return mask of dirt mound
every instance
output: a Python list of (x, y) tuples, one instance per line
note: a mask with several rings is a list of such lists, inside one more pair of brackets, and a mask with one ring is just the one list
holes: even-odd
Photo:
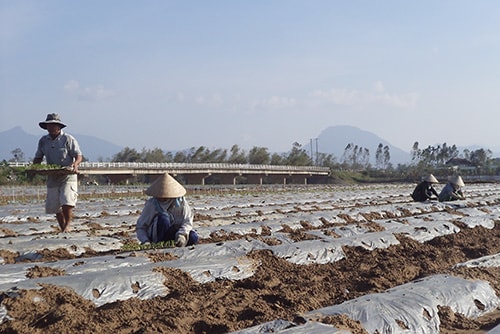
[[(310, 322), (330, 325), (356, 333), (368, 333), (362, 325), (345, 315), (308, 315), (312, 311), (379, 293), (434, 275), (447, 275), (472, 280), (485, 280), (500, 297), (500, 267), (456, 266), (467, 261), (500, 253), (499, 191), (497, 185), (480, 187), (470, 194), (471, 200), (460, 205), (447, 205), (439, 203), (409, 204), (408, 191), (404, 185), (378, 187), (349, 188), (334, 197), (325, 190), (275, 193), (224, 198), (224, 194), (197, 198), (197, 222), (204, 234), (195, 250), (243, 243), (248, 241), (268, 245), (268, 249), (251, 250), (247, 255), (257, 267), (251, 276), (238, 280), (218, 278), (202, 285), (185, 271), (167, 266), (170, 261), (189, 261), (171, 249), (154, 249), (143, 251), (119, 250), (120, 245), (134, 241), (134, 222), (138, 213), (132, 202), (117, 204), (113, 202), (97, 203), (89, 202), (76, 232), (57, 239), (47, 222), (15, 229), (20, 224), (27, 224), (21, 212), (5, 224), (3, 244), (0, 253), (4, 266), (22, 267), (18, 278), (40, 283), (39, 290), (23, 290), (11, 289), (0, 294), (0, 302), (7, 314), (0, 326), (0, 333), (227, 333), (281, 319), (297, 326)], [(167, 287), (163, 295), (147, 299), (139, 298), (149, 281), (126, 280), (126, 288), (131, 291), (127, 299), (98, 305), (62, 285), (49, 284), (51, 276), (72, 280), (71, 271), (84, 266), (87, 259), (99, 259), (104, 267), (109, 258), (147, 257), (148, 273), (153, 267), (160, 288)], [(276, 250), (282, 246), (320, 243), (328, 239), (334, 241), (365, 236), (379, 236), (392, 239), (383, 248), (342, 246), (343, 258), (327, 263), (295, 264)], [(500, 324), (500, 309), (474, 319), (455, 312), (446, 304), (437, 307), (441, 333), (483, 333)], [(39, 238), (53, 242), (49, 250), (43, 246), (33, 250), (31, 244)], [(95, 299), (104, 292), (85, 284)], [(447, 233), (433, 234), (431, 230), (439, 228), (442, 221)], [(51, 264), (72, 260), (63, 270)], [(114, 215), (94, 215), (107, 207)], [(401, 321), (397, 325), (405, 330), (407, 325)], [(101, 243), (116, 248), (100, 248)], [(363, 243), (338, 243), (344, 245), (358, 245)], [(476, 301), (476, 307), (480, 309), (485, 306)], [(123, 210), (114, 210), (116, 205), (122, 205)]]
[[(2, 296), (3, 302), (13, 320), (7, 321), (0, 325), (0, 333), (80, 332), (151, 333), (224, 333), (241, 329), (277, 319), (284, 319), (300, 323), (301, 315), (311, 310), (339, 303), (367, 294), (380, 292), (404, 283), (433, 274), (442, 273), (468, 278), (483, 279), (493, 282), (495, 291), (500, 294), (500, 270), (496, 268), (452, 268), (455, 264), (485, 255), (500, 253), (500, 227), (498, 222), (494, 229), (462, 227), (461, 232), (436, 238), (423, 244), (399, 235), (400, 245), (369, 251), (359, 247), (345, 247), (346, 258), (334, 263), (325, 264), (297, 265), (275, 256), (268, 250), (252, 252), (249, 256), (258, 260), (261, 264), (254, 275), (240, 281), (228, 281), (224, 280), (203, 284), (193, 281), (189, 275), (177, 269), (158, 267), (165, 277), (165, 284), (169, 289), (168, 295), (147, 300), (133, 299), (113, 303), (98, 307), (70, 290), (55, 286), (43, 285), (39, 291), (21, 291), (17, 294), (6, 294)], [(462, 331), (469, 333), (481, 333), (500, 323), (500, 312), (495, 312), (484, 317), (471, 320), (453, 312), (448, 308), (441, 308), (440, 312), (442, 333)], [(355, 333), (365, 332), (359, 324), (343, 316), (329, 317), (316, 320), (335, 325), (338, 329), (346, 328)]]

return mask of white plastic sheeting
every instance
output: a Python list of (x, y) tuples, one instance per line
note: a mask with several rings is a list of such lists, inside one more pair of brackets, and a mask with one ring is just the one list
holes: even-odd
[[(97, 305), (101, 305), (119, 300), (124, 300), (134, 297), (146, 299), (166, 294), (168, 289), (164, 285), (165, 280), (162, 274), (153, 269), (160, 267), (178, 268), (188, 273), (201, 284), (220, 279), (238, 280), (251, 276), (258, 266), (256, 262), (246, 257), (244, 247), (232, 247), (228, 245), (216, 248), (199, 246), (201, 247), (190, 250), (186, 248), (178, 250), (189, 254), (184, 258), (177, 260), (158, 262), (154, 263), (142, 252), (123, 254), (117, 257), (113, 256), (107, 256), (60, 261), (48, 263), (37, 263), (5, 265), (0, 275), (0, 291), (14, 291), (20, 289), (40, 289), (40, 283), (69, 287), (82, 296), (92, 301)], [(47, 267), (64, 271), (64, 275), (30, 279), (26, 275), (34, 266)]]
[(475, 267), (500, 267), (500, 254), (493, 254), (493, 255), (481, 257), (482, 258), (474, 259), (455, 266), (459, 267), (463, 266), (472, 268)]
[(305, 265), (314, 263), (323, 264), (337, 261), (345, 257), (345, 255), (340, 244), (319, 240), (308, 240), (294, 243), (288, 243), (272, 247), (273, 253), (277, 256), (281, 257), (292, 263)]
[(119, 250), (123, 244), (119, 239), (107, 237), (97, 237), (87, 236), (87, 233), (76, 232), (71, 234), (54, 234), (36, 235), (0, 238), (0, 249), (7, 249), (18, 252), (21, 258), (35, 259), (40, 256), (36, 251), (45, 249), (50, 250), (65, 249), (71, 254), (77, 256), (86, 252), (86, 249), (91, 249), (97, 252), (105, 252), (111, 250)]
[(4, 291), (14, 286), (16, 282), (28, 280), (27, 274), (30, 269), (36, 266), (43, 267), (47, 267), (63, 271), (66, 275), (70, 276), (88, 273), (89, 274), (107, 270), (109, 269), (113, 270), (117, 268), (137, 267), (149, 262), (149, 258), (142, 256), (128, 256), (128, 253), (124, 253), (123, 255), (118, 257), (114, 256), (104, 256), (67, 260), (61, 260), (53, 262), (45, 262), (21, 263), (4, 265), (0, 274), (0, 291)]
[[(490, 312), (500, 306), (500, 299), (487, 281), (472, 281), (446, 275), (434, 275), (393, 288), (382, 293), (366, 295), (346, 302), (312, 311), (303, 316), (307, 323), (300, 325), (282, 320), (277, 320), (242, 330), (233, 333), (255, 334), (266, 333), (341, 333), (330, 326), (324, 325), (318, 327), (318, 321), (325, 316), (338, 315), (343, 314), (354, 320), (359, 321), (365, 330), (369, 333), (398, 333), (435, 334), (439, 333), (440, 320), (438, 314), (438, 306), (448, 306), (455, 312), (460, 313), (469, 318), (475, 318)], [(496, 328), (489, 333), (495, 333)]]
[(449, 220), (449, 214), (446, 219), (444, 213), (434, 213), (432, 214), (428, 214), (422, 217), (411, 217), (405, 218), (403, 222), (392, 220), (386, 220), (382, 221), (378, 220), (376, 222), (383, 227), (390, 233), (398, 233), (423, 243), (424, 242), (431, 240), (436, 237), (454, 233), (458, 233), (461, 230)]
[(261, 325), (238, 331), (231, 333), (234, 334), (258, 334), (275, 333), (286, 334), (290, 333), (297, 334), (347, 334), (351, 333), (350, 331), (340, 330), (331, 325), (329, 325), (317, 322), (308, 322), (302, 325), (298, 325), (292, 322), (287, 321), (283, 320), (277, 320)]
[[(264, 226), (272, 235), (262, 237), (278, 239), (282, 244), (273, 246), (251, 238), (192, 247), (158, 250), (175, 255), (179, 260), (152, 263), (144, 252), (123, 253), (119, 256), (101, 256), (60, 261), (7, 264), (0, 257), (0, 292), (14, 292), (18, 289), (39, 289), (39, 282), (69, 287), (79, 294), (99, 305), (133, 297), (150, 298), (168, 293), (163, 275), (154, 269), (158, 267), (178, 268), (188, 273), (201, 284), (221, 278), (236, 280), (252, 276), (259, 264), (246, 256), (251, 250), (270, 249), (278, 256), (297, 264), (327, 263), (337, 261), (345, 257), (341, 246), (359, 246), (369, 250), (388, 247), (399, 243), (394, 235), (402, 234), (420, 242), (461, 231), (452, 221), (459, 221), (472, 228), (478, 226), (492, 229), (500, 217), (500, 207), (494, 203), (485, 211), (467, 207), (467, 200), (451, 203), (428, 202), (424, 203), (411, 202), (407, 187), (356, 187), (337, 188), (334, 192), (301, 193), (265, 194), (254, 197), (240, 196), (225, 198), (226, 204), (222, 204), (218, 195), (211, 198), (190, 198), (195, 211), (206, 217), (198, 222), (197, 231), (201, 237), (208, 237), (211, 233), (232, 234), (262, 234)], [(38, 259), (40, 251), (64, 248), (76, 257), (90, 250), (104, 252), (122, 248), (119, 232), (133, 232), (138, 210), (142, 208), (144, 200), (127, 200), (119, 203), (115, 201), (80, 202), (72, 226), (75, 232), (64, 234), (55, 233), (58, 227), (53, 217), (43, 213), (43, 205), (10, 204), (0, 208), (0, 249), (18, 252), (22, 258)], [(431, 316), (436, 314), (425, 294), (435, 288), (435, 280), (425, 280), (396, 288), (389, 292), (371, 296), (371, 303), (364, 299), (349, 301), (353, 305), (362, 305), (365, 311), (357, 310), (361, 314), (379, 311), (374, 303), (390, 303), (383, 296), (401, 296), (399, 303), (392, 308), (407, 312), (408, 319), (414, 318), (410, 295), (415, 297), (415, 302), (425, 306)], [(337, 333), (332, 326), (310, 321), (301, 326), (277, 320), (257, 329), (248, 329), (247, 333), (262, 333), (274, 331), (300, 333)], [(325, 221), (342, 225), (304, 232), (311, 234), (315, 239), (296, 242), (286, 233), (282, 232), (284, 226), (292, 230), (302, 229), (304, 223), (320, 228)], [(26, 278), (28, 271), (36, 265), (64, 270), (65, 275), (31, 279)], [(498, 255), (489, 258), (477, 259), (462, 265), (473, 266), (477, 265), (498, 267)], [(384, 231), (372, 231), (365, 225), (367, 214), (380, 218), (373, 221), (382, 227)], [(480, 200), (497, 202), (497, 192), (487, 190), (491, 193)], [(481, 286), (467, 293), (475, 298), (487, 287)], [(0, 306), (0, 322), (7, 316), (5, 309)], [(377, 320), (369, 320), (368, 324), (377, 324), (383, 314), (379, 314)], [(405, 289), (422, 293), (408, 294)], [(93, 229), (91, 223), (104, 227)], [(408, 211), (415, 215), (407, 218)], [(440, 295), (429, 298), (445, 298)], [(336, 310), (339, 304), (328, 311)], [(401, 298), (405, 294), (408, 302)], [(12, 232), (17, 236), (8, 237)]]
[[(474, 318), (492, 311), (500, 305), (500, 300), (487, 281), (471, 281), (447, 275), (435, 275), (390, 289), (383, 293), (367, 295), (341, 304), (328, 307), (311, 312), (309, 316), (320, 316), (338, 314), (346, 314), (352, 319), (360, 321), (366, 330), (370, 333), (378, 332), (383, 333), (438, 333), (440, 322), (438, 315), (438, 306), (449, 306), (452, 310), (470, 318)], [(476, 301), (483, 305), (482, 309), (478, 308)]]

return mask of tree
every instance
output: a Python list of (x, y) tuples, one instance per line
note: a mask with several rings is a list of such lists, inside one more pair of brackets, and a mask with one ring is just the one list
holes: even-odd
[(286, 164), (296, 166), (303, 166), (312, 165), (312, 161), (310, 157), (306, 151), (302, 147), (298, 142), (294, 142), (291, 150), (286, 158)]
[(352, 166), (355, 170), (359, 169), (359, 164), (360, 152), (362, 152), (362, 148), (355, 144), (352, 153)]
[(375, 160), (377, 168), (381, 169), (384, 168), (384, 163), (383, 148), (383, 144), (381, 143), (379, 143), (377, 147), (375, 158)]
[(156, 148), (152, 150), (146, 150), (144, 147), (141, 153), (141, 162), (155, 162), (160, 163), (167, 162), (166, 156), (163, 151), (159, 148)]
[(342, 157), (342, 164), (345, 168), (349, 168), (355, 170), (359, 170), (363, 168), (367, 168), (369, 165), (370, 153), (369, 149), (356, 145), (353, 143), (349, 143), (345, 148)]
[(230, 155), (228, 159), (229, 164), (230, 163), (237, 164), (246, 164), (248, 160), (244, 151), (240, 149), (238, 145), (233, 145), (230, 150)]
[[(445, 164), (449, 160), (458, 156), (459, 153), (456, 145), (449, 146), (446, 142), (440, 145), (434, 146), (429, 146), (424, 149), (418, 149), (418, 142), (415, 142), (412, 149), (412, 163), (417, 166), (417, 170), (421, 172), (427, 169), (431, 169), (437, 166)], [(468, 156), (468, 151), (464, 150), (464, 154)]]
[(465, 159), (470, 160), (471, 156), (471, 151), (468, 149), (464, 149), (462, 155)]
[(205, 162), (205, 157), (207, 154), (207, 148), (203, 146), (201, 146), (197, 148), (191, 147), (188, 154), (188, 161), (192, 163), (200, 163)]
[(346, 145), (342, 158), (344, 165), (352, 167), (354, 158), (354, 154), (353, 149), (354, 151), (354, 144), (352, 143), (350, 143)]
[(390, 157), (391, 159), (390, 153), (390, 149), (388, 145), (384, 146), (383, 156), (384, 168), (385, 169), (389, 167), (390, 165)]
[(418, 161), (420, 157), (420, 152), (419, 145), (418, 141), (415, 141), (413, 145), (411, 150), (412, 164), (416, 164)]
[(485, 150), (481, 148), (471, 152), (470, 154), (470, 158), (471, 162), (478, 166), (487, 166), (489, 163), (490, 157), (491, 159), (492, 151), (490, 150)]
[(437, 149), (434, 147), (429, 145), (429, 146), (421, 151), (420, 158), (421, 165), (425, 167), (432, 167), (436, 165), (436, 153)]
[(255, 147), (255, 146), (249, 151), (248, 156), (248, 160), (249, 164), (269, 164), (270, 160), (270, 156), (267, 150), (267, 148), (263, 147)]
[(11, 153), (13, 156), (13, 158), (9, 161), (18, 162), (24, 162), (25, 160), (24, 154), (22, 150), (19, 148), (17, 148), (13, 150), (12, 149)]
[(284, 156), (277, 153), (273, 153), (271, 156), (270, 164), (273, 165), (283, 165), (285, 164), (285, 160)]
[(361, 166), (362, 166), (366, 168), (371, 164), (369, 163), (370, 157), (370, 153), (369, 149), (365, 148), (363, 148), (363, 150), (360, 154), (360, 162)]
[(220, 163), (225, 162), (226, 160), (227, 155), (227, 151), (228, 150), (219, 148), (210, 152), (207, 156), (207, 162)]
[(180, 151), (176, 152), (173, 158), (173, 161), (177, 163), (183, 163), (187, 162), (187, 156), (185, 152), (183, 151)]
[(164, 153), (166, 162), (173, 162), (174, 160), (174, 154), (171, 152), (166, 152)]
[(140, 162), (141, 160), (141, 154), (136, 150), (132, 148), (126, 147), (123, 150), (113, 156), (112, 162)]
[(454, 143), (448, 150), (448, 157), (447, 161), (448, 160), (452, 158), (455, 158), (459, 156), (459, 151), (456, 145)]
[(333, 168), (337, 166), (338, 164), (334, 155), (332, 154), (319, 153), (318, 157), (318, 165), (320, 166)]

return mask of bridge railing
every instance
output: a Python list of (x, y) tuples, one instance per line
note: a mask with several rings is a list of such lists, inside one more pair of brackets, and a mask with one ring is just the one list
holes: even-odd
[(301, 166), (279, 165), (268, 165), (246, 164), (214, 163), (154, 163), (132, 162), (82, 162), (79, 167), (81, 169), (91, 168), (114, 169), (174, 169), (202, 169), (225, 170), (232, 170), (239, 169), (260, 171), (262, 170), (285, 171), (303, 171), (305, 170), (313, 172), (320, 172), (324, 173), (329, 171), (329, 167), (311, 166)]
[[(264, 170), (285, 172), (302, 171), (306, 171), (318, 173), (324, 173), (329, 172), (329, 167), (313, 166), (302, 166), (280, 165), (248, 164), (215, 163), (156, 163), (134, 162), (82, 162), (78, 167), (83, 170), (88, 169), (163, 169), (167, 170), (170, 169), (181, 170), (197, 169), (230, 170), (251, 170), (260, 171)], [(32, 163), (26, 162), (8, 162), (9, 166), (14, 167), (27, 167)]]

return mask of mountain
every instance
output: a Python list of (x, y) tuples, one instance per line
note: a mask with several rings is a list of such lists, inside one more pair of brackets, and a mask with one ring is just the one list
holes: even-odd
[[(409, 163), (411, 160), (410, 154), (372, 133), (353, 126), (342, 125), (328, 127), (317, 136), (318, 152), (329, 154), (333, 154), (337, 161), (340, 161), (344, 153), (346, 146), (351, 143), (360, 147), (368, 149), (370, 153), (370, 162), (375, 165), (375, 155), (377, 148), (380, 143), (384, 146), (388, 145), (391, 157), (390, 161), (395, 167), (399, 163)], [(0, 133), (0, 161), (13, 159), (12, 151), (19, 147), (24, 155), (25, 161), (32, 161), (39, 138), (43, 135), (42, 131), (39, 135), (34, 135), (26, 133), (20, 126), (18, 126)], [(122, 151), (124, 147), (109, 142), (92, 136), (70, 133), (78, 140), (85, 157), (88, 161), (108, 161), (116, 154)], [(500, 157), (500, 148), (489, 148), (493, 152), (492, 157)], [(476, 146), (464, 147), (458, 148), (461, 151), (466, 148), (472, 151), (482, 147)], [(307, 152), (311, 152), (311, 143), (302, 145)], [(316, 152), (316, 140), (313, 140), (312, 147), (312, 151)]]
[[(37, 135), (28, 134), (19, 126), (18, 126), (0, 133), (0, 161), (13, 159), (12, 151), (18, 148), (23, 152), (26, 161), (32, 161), (37, 147), (38, 141), (43, 134)], [(68, 132), (76, 138), (83, 152), (84, 158), (90, 161), (97, 161), (101, 160), (106, 161), (110, 160), (113, 156), (123, 150), (123, 147), (92, 136), (76, 134)]]
[[(342, 125), (329, 127), (322, 131), (317, 138), (318, 144), (318, 152), (322, 153), (331, 154), (340, 162), (344, 153), (346, 146), (351, 143), (360, 147), (368, 149), (370, 153), (370, 163), (375, 164), (375, 156), (377, 148), (380, 143), (384, 146), (388, 145), (391, 158), (390, 161), (395, 167), (398, 163), (402, 164), (411, 162), (411, 157), (409, 153), (391, 144), (387, 141), (370, 132), (352, 126)], [(316, 152), (316, 142), (313, 140), (312, 147), (312, 151)], [(311, 143), (304, 145), (310, 153), (311, 147)]]

